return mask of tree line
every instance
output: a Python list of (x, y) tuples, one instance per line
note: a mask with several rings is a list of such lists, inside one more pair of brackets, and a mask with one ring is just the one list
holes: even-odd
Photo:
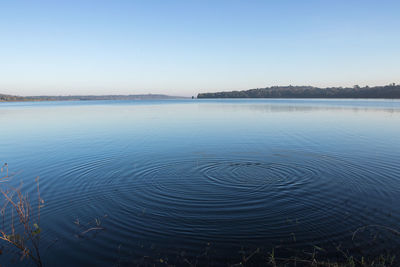
[(27, 97), (10, 95), (0, 94), (0, 102), (25, 101), (74, 101), (97, 100), (148, 100), (171, 99), (179, 99), (184, 97), (169, 96), (167, 95), (157, 94), (130, 95), (98, 95), (100, 96), (92, 95), (65, 96), (25, 96)]
[(277, 86), (238, 91), (207, 93), (199, 93), (197, 98), (390, 98), (388, 99), (400, 98), (400, 85), (393, 84), (382, 86), (368, 87), (370, 86), (361, 87), (357, 85), (345, 88), (341, 87), (336, 87), (322, 88), (310, 86)]

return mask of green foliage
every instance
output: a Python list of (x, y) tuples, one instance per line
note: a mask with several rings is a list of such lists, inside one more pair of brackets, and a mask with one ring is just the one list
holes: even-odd
[(242, 91), (221, 92), (211, 93), (204, 93), (198, 94), (197, 98), (400, 98), (400, 85), (391, 84), (386, 86), (368, 87), (369, 86), (363, 87), (355, 86), (351, 88), (334, 87), (328, 88), (321, 88), (309, 86), (284, 86), (253, 89)]

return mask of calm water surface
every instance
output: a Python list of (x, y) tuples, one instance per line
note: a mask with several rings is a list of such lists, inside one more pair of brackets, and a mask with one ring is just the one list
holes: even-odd
[[(215, 265), (240, 262), (242, 253), (250, 254), (256, 247), (270, 251), (273, 247), (284, 256), (290, 255), (291, 251), (312, 251), (313, 246), (325, 248), (327, 257), (335, 257), (338, 245), (355, 253), (379, 254), (383, 251), (400, 251), (400, 237), (381, 229), (362, 230), (352, 241), (352, 233), (360, 226), (375, 224), (400, 229), (400, 101), (382, 100), (199, 100), (0, 103), (0, 161), (7, 162), (14, 177), (8, 183), (12, 185), (23, 183), (23, 189), (34, 197), (36, 188), (34, 178), (40, 176), (41, 193), (46, 205), (42, 210), (43, 245), (53, 245), (44, 252), (44, 261), (49, 265), (65, 266), (82, 265), (112, 266), (116, 264), (143, 263), (143, 255), (151, 260), (160, 258), (172, 263), (212, 261)], [(102, 230), (83, 233), (85, 224), (91, 225), (95, 218), (101, 221)], [(74, 224), (78, 218), (81, 226)]]

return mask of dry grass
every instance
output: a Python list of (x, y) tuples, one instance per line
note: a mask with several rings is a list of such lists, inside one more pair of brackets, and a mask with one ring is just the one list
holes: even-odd
[(8, 172), (8, 164), (6, 163), (4, 163), (2, 167), (1, 165), (0, 172), (0, 180), (1, 182), (5, 180), (9, 177)]
[[(42, 260), (40, 254), (40, 235), (41, 231), (40, 224), (40, 211), (44, 204), (44, 200), (40, 197), (39, 177), (36, 178), (38, 200), (36, 212), (31, 205), (28, 195), (21, 192), (22, 184), (18, 188), (9, 187), (6, 189), (1, 189), (1, 194), (4, 198), (4, 203), (1, 209), (1, 213), (3, 218), (2, 225), (0, 231), (0, 239), (17, 249), (21, 255), (20, 258), (22, 260), (27, 258), (32, 260), (37, 266), (43, 266)], [(1, 177), (1, 181), (9, 177), (8, 174), (8, 166), (6, 163), (1, 169), (1, 173), (5, 173), (5, 176)]]

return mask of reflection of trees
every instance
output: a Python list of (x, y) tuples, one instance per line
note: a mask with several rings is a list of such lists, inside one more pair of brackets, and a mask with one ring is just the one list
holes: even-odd
[[(281, 99), (277, 100), (225, 100), (205, 102), (207, 105), (199, 105), (200, 108), (209, 109), (213, 107), (216, 109), (228, 109), (231, 111), (242, 111), (246, 110), (251, 111), (271, 113), (278, 112), (300, 112), (323, 111), (335, 111), (333, 112), (342, 111), (344, 112), (349, 111), (355, 112), (388, 113), (400, 113), (400, 102), (394, 102), (398, 105), (392, 105), (391, 101), (349, 101), (339, 100), (335, 101), (327, 100), (286, 100)], [(221, 105), (212, 105), (218, 103)]]

